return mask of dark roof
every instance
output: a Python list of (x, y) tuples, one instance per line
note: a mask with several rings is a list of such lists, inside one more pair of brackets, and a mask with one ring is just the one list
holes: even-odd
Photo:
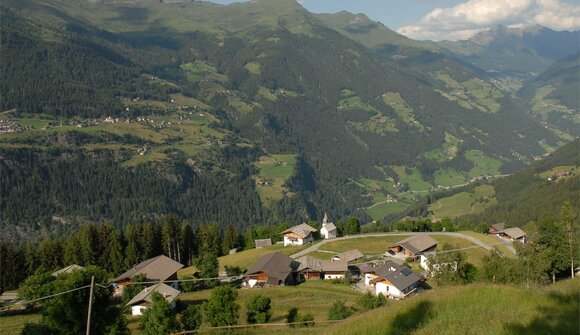
[(335, 257), (341, 260), (343, 260), (347, 262), (350, 262), (364, 257), (364, 254), (357, 249), (353, 249), (336, 255)]
[(248, 269), (244, 275), (246, 276), (262, 272), (266, 273), (271, 277), (284, 281), (297, 266), (292, 258), (278, 252), (274, 253), (271, 253), (263, 256), (254, 264)]
[(336, 261), (323, 260), (321, 263), (322, 271), (325, 272), (347, 272), (348, 270), (348, 266), (347, 262), (342, 260)]
[(140, 292), (132, 299), (125, 305), (129, 306), (143, 303), (148, 304), (152, 304), (152, 293), (157, 292), (161, 294), (167, 301), (169, 303), (176, 299), (177, 295), (181, 293), (180, 291), (174, 288), (163, 283), (161, 283), (148, 287), (147, 287)]
[(359, 269), (361, 273), (374, 273), (378, 275), (388, 273), (390, 268), (395, 268), (399, 265), (392, 261), (386, 262), (388, 263), (377, 265), (379, 264), (364, 263), (358, 266)]
[(420, 281), (421, 277), (409, 268), (405, 266), (401, 266), (398, 270), (390, 273), (383, 277), (394, 285), (398, 290), (403, 290), (416, 283)]
[(158, 280), (162, 281), (168, 279), (180, 269), (185, 266), (184, 265), (171, 259), (164, 255), (159, 255), (159, 256), (143, 261), (119, 276), (112, 281), (115, 282), (134, 277), (136, 275), (143, 274), (148, 280)]
[(417, 254), (425, 251), (437, 245), (437, 241), (425, 234), (418, 234), (420, 235), (415, 235), (405, 239), (397, 243), (391, 245), (390, 247), (399, 246), (413, 253), (413, 254)]
[(312, 256), (307, 255), (295, 260), (300, 264), (297, 270), (297, 271), (301, 271), (308, 270), (321, 272), (322, 271), (322, 267), (321, 260), (316, 258)]
[(307, 237), (308, 235), (317, 231), (317, 230), (305, 223), (298, 225), (290, 228), (282, 232), (282, 234), (293, 233), (303, 238)]
[(57, 277), (58, 276), (61, 274), (66, 273), (70, 273), (76, 271), (84, 270), (84, 267), (80, 266), (76, 264), (73, 264), (66, 267), (56, 271), (51, 274), (51, 276)]

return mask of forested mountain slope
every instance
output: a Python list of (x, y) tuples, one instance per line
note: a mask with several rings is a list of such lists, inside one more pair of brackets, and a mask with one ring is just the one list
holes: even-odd
[[(414, 192), (440, 184), (439, 174), (450, 172), (459, 183), (475, 175), (515, 170), (545, 151), (540, 144), (558, 145), (553, 134), (531, 119), (513, 99), (497, 90), (493, 84), (446, 56), (437, 56), (434, 63), (413, 58), (405, 67), (395, 58), (381, 55), (335, 30), (292, 0), (261, 0), (224, 6), (204, 2), (172, 3), (144, 0), (135, 2), (50, 0), (7, 1), (2, 8), (2, 66), (2, 119), (14, 131), (0, 135), (2, 225), (7, 229), (15, 225), (27, 225), (31, 230), (72, 221), (113, 220), (117, 226), (174, 211), (198, 224), (212, 220), (244, 226), (272, 222), (308, 220), (328, 211), (338, 219), (390, 196), (401, 196), (403, 209), (414, 201)], [(381, 186), (370, 193), (365, 184), (373, 182)], [(368, 210), (357, 213), (367, 219)], [(465, 97), (466, 89), (476, 93)]]

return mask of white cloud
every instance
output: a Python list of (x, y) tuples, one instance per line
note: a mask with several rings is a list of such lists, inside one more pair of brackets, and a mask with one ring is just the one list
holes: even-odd
[(419, 22), (401, 27), (396, 32), (415, 39), (425, 39), (438, 40), (447, 39), (451, 40), (466, 39), (478, 32), (500, 24), (511, 26), (524, 26), (537, 24), (557, 30), (580, 30), (580, 5), (567, 3), (560, 0), (470, 0), (449, 8), (436, 8), (422, 18)]

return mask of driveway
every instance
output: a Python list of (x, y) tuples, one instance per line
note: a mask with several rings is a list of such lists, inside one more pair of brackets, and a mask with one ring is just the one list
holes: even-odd
[[(418, 235), (424, 234), (434, 236), (451, 236), (464, 239), (469, 241), (487, 250), (492, 250), (493, 247), (475, 238), (461, 233), (455, 232), (398, 232), (394, 233), (375, 233), (361, 234), (342, 237), (337, 238), (328, 240), (323, 240), (316, 243), (305, 249), (290, 256), (295, 259), (301, 257), (310, 253), (318, 250), (322, 246), (328, 243), (344, 240), (351, 239), (369, 237), (401, 236)], [(506, 245), (510, 251), (515, 253), (515, 249), (510, 245)]]

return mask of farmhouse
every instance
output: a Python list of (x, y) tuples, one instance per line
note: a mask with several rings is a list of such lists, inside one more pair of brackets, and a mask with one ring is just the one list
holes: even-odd
[(498, 224), (489, 225), (488, 228), (488, 233), (491, 234), (497, 234), (505, 229), (505, 223), (496, 223)]
[(84, 270), (84, 267), (80, 266), (76, 264), (73, 264), (66, 267), (51, 273), (51, 276), (56, 277), (57, 277), (62, 274), (67, 273), (71, 273), (75, 271), (79, 271)]
[(314, 233), (318, 231), (305, 223), (292, 227), (282, 232), (284, 239), (284, 246), (292, 245), (296, 246), (300, 246), (310, 242), (314, 240)]
[(509, 228), (504, 230), (499, 233), (499, 236), (505, 239), (511, 240), (512, 242), (517, 241), (523, 243), (525, 243), (526, 239), (526, 233), (521, 229), (517, 227), (513, 228)]
[(421, 234), (412, 236), (394, 244), (388, 247), (388, 253), (393, 254), (391, 255), (401, 254), (406, 257), (416, 257), (423, 253), (435, 251), (437, 246), (437, 241), (425, 234)]
[(337, 237), (337, 227), (331, 222), (329, 222), (328, 215), (325, 213), (322, 224), (322, 227), (320, 231), (320, 235), (325, 239), (332, 239)]
[[(177, 271), (183, 267), (184, 265), (171, 259), (164, 255), (159, 255), (159, 256), (143, 261), (119, 276), (111, 280), (122, 288), (125, 285), (130, 282), (133, 277), (137, 275), (144, 275), (149, 281), (159, 281), (163, 282), (177, 280)], [(176, 289), (178, 288), (178, 282), (174, 282), (169, 285)]]
[(153, 292), (159, 292), (174, 309), (176, 303), (175, 299), (181, 292), (163, 283), (160, 283), (155, 285), (145, 288), (126, 304), (126, 306), (131, 306), (132, 315), (142, 315), (143, 310), (149, 307), (153, 303), (152, 296)]
[(291, 285), (297, 282), (294, 273), (298, 268), (298, 264), (292, 258), (277, 252), (262, 256), (259, 260), (246, 271), (243, 278), (243, 286), (251, 288), (254, 287), (276, 286), (283, 285)]
[(332, 260), (335, 261), (344, 261), (348, 263), (362, 258), (365, 256), (357, 249), (353, 249), (333, 256)]
[(297, 271), (301, 280), (312, 280), (325, 279), (323, 280), (344, 279), (348, 270), (348, 265), (346, 261), (333, 261), (321, 260), (307, 255), (296, 260), (299, 264)]
[(266, 239), (256, 239), (255, 242), (255, 247), (256, 249), (271, 246), (272, 244), (272, 242), (270, 238)]

